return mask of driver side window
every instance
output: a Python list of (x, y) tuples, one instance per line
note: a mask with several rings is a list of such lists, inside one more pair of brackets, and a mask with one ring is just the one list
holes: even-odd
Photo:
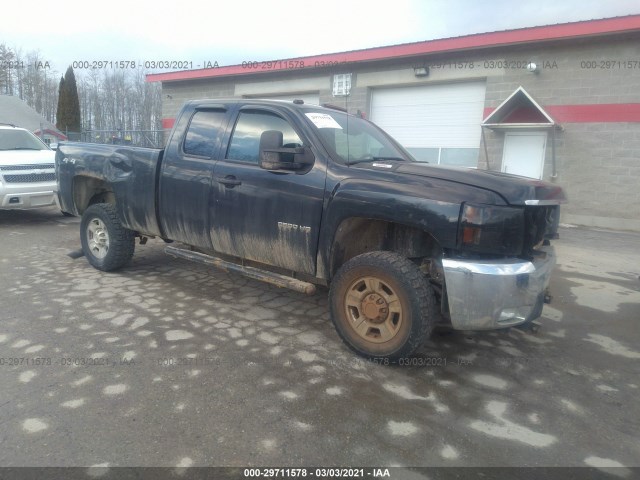
[(259, 158), (259, 150), (260, 138), (263, 132), (269, 130), (275, 130), (283, 133), (283, 147), (290, 147), (302, 146), (302, 141), (288, 122), (282, 118), (269, 112), (253, 112), (241, 112), (236, 123), (228, 148), (226, 159), (258, 164)]

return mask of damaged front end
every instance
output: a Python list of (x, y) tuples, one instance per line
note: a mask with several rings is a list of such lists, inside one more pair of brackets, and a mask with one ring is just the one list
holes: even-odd
[(556, 257), (549, 239), (558, 238), (559, 204), (565, 201), (564, 196), (554, 200), (527, 200), (524, 206), (502, 206), (462, 204), (458, 235), (458, 249), (455, 254), (442, 259), (446, 294), (444, 300), (453, 328), (461, 330), (482, 330), (503, 328), (522, 324), (537, 319), (541, 315), (544, 302), (549, 300), (548, 288)]

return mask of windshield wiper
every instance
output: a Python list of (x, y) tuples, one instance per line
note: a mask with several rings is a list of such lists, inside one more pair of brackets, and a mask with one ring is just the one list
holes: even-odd
[(41, 150), (40, 148), (26, 147), (15, 147), (10, 149), (5, 149), (8, 150)]
[(383, 160), (398, 161), (406, 161), (406, 159), (401, 157), (387, 156), (377, 156), (372, 158), (374, 159), (372, 160), (377, 161)]
[(393, 156), (374, 156), (376, 157), (372, 157), (364, 159), (360, 159), (349, 162), (348, 165), (352, 165), (360, 163), (374, 162), (379, 161), (407, 161), (405, 158)]

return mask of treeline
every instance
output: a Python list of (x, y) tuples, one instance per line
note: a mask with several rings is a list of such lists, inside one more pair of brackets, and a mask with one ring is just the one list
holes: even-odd
[[(146, 83), (144, 73), (140, 70), (105, 70), (75, 71), (81, 116), (81, 130), (161, 130), (161, 112), (162, 104), (160, 83)], [(58, 101), (61, 73), (51, 69), (50, 65), (36, 52), (23, 53), (18, 49), (12, 49), (0, 43), (0, 94), (17, 96), (38, 112), (47, 120), (55, 124)]]

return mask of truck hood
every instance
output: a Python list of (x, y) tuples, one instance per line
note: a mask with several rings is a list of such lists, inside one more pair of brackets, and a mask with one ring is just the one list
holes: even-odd
[(500, 172), (460, 167), (446, 167), (417, 162), (413, 163), (399, 162), (379, 162), (375, 164), (369, 164), (373, 168), (379, 170), (384, 168), (374, 166), (378, 164), (394, 165), (385, 169), (399, 173), (440, 179), (489, 190), (501, 196), (510, 205), (557, 204), (567, 202), (564, 192), (560, 186), (539, 180)]
[(31, 165), (53, 165), (55, 158), (55, 152), (51, 150), (0, 150), (0, 166)]

